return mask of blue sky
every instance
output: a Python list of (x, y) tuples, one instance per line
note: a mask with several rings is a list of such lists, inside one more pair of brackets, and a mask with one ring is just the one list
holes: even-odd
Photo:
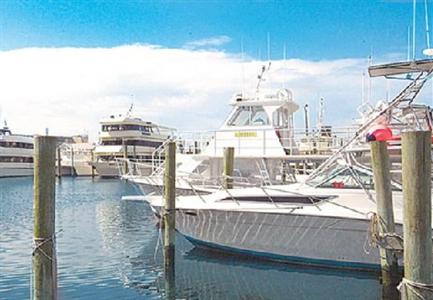
[[(401, 89), (402, 81), (386, 83), (381, 79), (369, 80), (361, 75), (366, 72), (368, 54), (372, 53), (375, 63), (406, 59), (408, 26), (412, 23), (412, 1), (370, 1), (366, 0), (324, 1), (79, 1), (22, 1), (2, 0), (0, 6), (0, 118), (6, 118), (12, 129), (25, 133), (43, 133), (48, 126), (53, 134), (74, 134), (86, 132), (96, 139), (99, 120), (109, 115), (126, 112), (133, 98), (137, 113), (147, 119), (184, 130), (214, 129), (220, 126), (230, 109), (229, 104), (232, 95), (243, 90), (254, 90), (258, 72), (267, 59), (267, 41), (269, 33), (273, 74), (267, 82), (269, 88), (290, 88), (298, 105), (309, 104), (314, 124), (320, 97), (325, 99), (325, 121), (335, 126), (352, 124), (363, 96), (371, 105), (388, 100)], [(417, 57), (421, 59), (425, 43), (424, 1), (417, 1)], [(433, 89), (429, 86), (420, 97), (429, 103), (433, 101)], [(302, 113), (295, 113), (295, 126), (303, 126)], [(428, 0), (430, 14), (433, 18), (433, 0)], [(288, 60), (282, 60), (284, 44)], [(245, 55), (240, 55), (242, 43)]]
[[(239, 52), (241, 41), (243, 41), (245, 52), (255, 58), (267, 58), (267, 33), (270, 33), (272, 58), (280, 58), (283, 54), (283, 45), (287, 43), (287, 56), (314, 60), (350, 57), (366, 57), (372, 50), (375, 57), (391, 53), (405, 53), (407, 48), (407, 28), (412, 22), (412, 1), (374, 1), (370, 0), (320, 1), (295, 0), (291, 1), (90, 1), (0, 1), (0, 49), (14, 49), (26, 47), (60, 47), (64, 46), (85, 47), (109, 47), (126, 44), (139, 43), (146, 43), (178, 48), (190, 41), (203, 39), (214, 36), (228, 36), (232, 40), (223, 47), (227, 52)], [(418, 56), (425, 44), (424, 32), (424, 1), (417, 1)]]

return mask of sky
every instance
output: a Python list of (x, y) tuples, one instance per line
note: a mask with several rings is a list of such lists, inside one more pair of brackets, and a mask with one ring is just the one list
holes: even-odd
[[(12, 130), (24, 133), (43, 133), (47, 127), (54, 134), (76, 134), (87, 133), (96, 140), (99, 120), (109, 115), (126, 112), (133, 101), (135, 113), (149, 120), (184, 130), (204, 130), (218, 128), (230, 110), (229, 104), (233, 93), (254, 89), (261, 66), (271, 59), (272, 66), (266, 85), (273, 88), (287, 87), (293, 92), (294, 98), (300, 105), (309, 104), (313, 118), (317, 113), (317, 106), (321, 97), (325, 99), (325, 121), (335, 126), (348, 124), (358, 116), (357, 108), (361, 104), (362, 96), (372, 104), (390, 99), (404, 83), (364, 78), (370, 55), (374, 64), (408, 59), (408, 29), (412, 22), (412, 1), (351, 1), (295, 1), (30, 1), (0, 0), (0, 118), (6, 119)], [(421, 52), (426, 46), (425, 0), (416, 4), (416, 58), (425, 58)], [(432, 88), (428, 87), (421, 96), (422, 101), (432, 103)], [(433, 15), (433, 0), (426, 0), (428, 16)], [(302, 112), (295, 114), (295, 123), (299, 128), (302, 124)]]

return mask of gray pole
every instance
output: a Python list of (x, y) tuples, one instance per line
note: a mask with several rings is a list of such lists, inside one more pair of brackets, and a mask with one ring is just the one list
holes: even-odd
[[(432, 247), (431, 208), (431, 131), (403, 132), (402, 139), (402, 157), (404, 216), (403, 215), (404, 229), (404, 263), (405, 279), (411, 282), (425, 284), (432, 284)], [(425, 290), (406, 288), (402, 289), (402, 299), (421, 299), (415, 294), (418, 293), (426, 299), (431, 299), (432, 295), (425, 292)]]
[(54, 236), (55, 232), (55, 184), (56, 176), (55, 172), (56, 150), (57, 138), (50, 136), (36, 136), (34, 142), (35, 146), (34, 153), (34, 242), (35, 246), (32, 263), (33, 267), (33, 299), (41, 300), (50, 299), (57, 299), (57, 275), (56, 256)]

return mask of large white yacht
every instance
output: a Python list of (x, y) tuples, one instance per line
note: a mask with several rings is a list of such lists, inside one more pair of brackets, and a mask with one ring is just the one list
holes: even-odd
[(156, 124), (131, 115), (131, 108), (126, 115), (112, 115), (107, 119), (100, 121), (101, 131), (99, 135), (99, 143), (95, 148), (94, 152), (95, 160), (91, 163), (95, 168), (99, 176), (104, 177), (118, 177), (125, 164), (125, 159), (135, 162), (141, 162), (135, 166), (140, 174), (150, 174), (152, 169), (151, 159), (152, 155), (156, 148), (160, 147), (169, 137), (173, 136), (173, 129)]
[(5, 126), (0, 129), (0, 177), (8, 177), (29, 176), (33, 176), (33, 137), (24, 135), (13, 134), (7, 126), (5, 121)]
[[(401, 149), (401, 145), (394, 145), (401, 141), (401, 133), (406, 130), (431, 131), (433, 124), (431, 107), (412, 103), (433, 73), (433, 60), (398, 63), (369, 67), (370, 77), (419, 73), (393, 100), (378, 107), (372, 112), (351, 138), (314, 171), (304, 183), (256, 187), (241, 189), (223, 190), (206, 195), (180, 196), (176, 198), (176, 229), (195, 245), (202, 246), (267, 258), (314, 265), (361, 269), (380, 269), (379, 249), (375, 246), (374, 238), (378, 237), (377, 243), (384, 243), (388, 247), (402, 248), (403, 197), (402, 190), (401, 161), (391, 161), (391, 169), (393, 193), (393, 205), (395, 217), (395, 232), (379, 235), (374, 228), (379, 228), (375, 214), (377, 208), (372, 171), (365, 156), (358, 156), (360, 150), (370, 148), (366, 141), (376, 140), (387, 141), (389, 152)], [(146, 196), (156, 215), (160, 216), (164, 201), (162, 196)], [(373, 129), (379, 125), (381, 129)]]

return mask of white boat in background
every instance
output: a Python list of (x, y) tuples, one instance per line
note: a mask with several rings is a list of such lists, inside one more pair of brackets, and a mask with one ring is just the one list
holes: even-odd
[[(93, 170), (92, 161), (93, 153), (95, 145), (88, 142), (87, 136), (73, 136), (70, 140), (66, 141), (59, 146), (61, 150), (61, 156), (62, 176), (92, 176), (92, 168)], [(96, 175), (96, 172), (93, 172), (93, 175)]]
[(135, 171), (144, 174), (150, 174), (152, 170), (152, 153), (159, 147), (169, 138), (173, 136), (173, 129), (156, 124), (131, 115), (131, 108), (126, 115), (111, 116), (107, 119), (101, 120), (101, 131), (99, 134), (99, 142), (94, 151), (94, 161), (91, 163), (101, 177), (115, 177), (119, 176), (124, 163), (122, 162), (127, 159), (133, 162), (141, 162), (135, 167)]
[(0, 129), (0, 177), (10, 177), (29, 176), (33, 176), (33, 136), (13, 134), (6, 124), (4, 127)]
[[(195, 245), (278, 260), (322, 266), (372, 270), (380, 270), (379, 248), (370, 246), (375, 238), (391, 247), (396, 247), (401, 250), (402, 240), (403, 199), (399, 179), (401, 180), (401, 161), (392, 161), (394, 218), (396, 223), (396, 232), (383, 236), (371, 231), (379, 226), (375, 216), (376, 208), (372, 172), (368, 165), (361, 161), (365, 156), (356, 157), (354, 149), (367, 148), (366, 137), (370, 140), (385, 140), (393, 143), (399, 140), (402, 130), (431, 130), (433, 110), (427, 106), (413, 104), (414, 100), (433, 72), (433, 59), (429, 61), (402, 63), (370, 67), (369, 71), (371, 76), (383, 76), (419, 72), (418, 76), (411, 80), (410, 84), (390, 102), (377, 107), (347, 142), (314, 171), (304, 183), (300, 183), (218, 191), (207, 195), (182, 196), (176, 197), (176, 229)], [(147, 196), (146, 198), (156, 215), (160, 217), (164, 201), (161, 196)], [(388, 127), (374, 132), (370, 130), (379, 125)]]

